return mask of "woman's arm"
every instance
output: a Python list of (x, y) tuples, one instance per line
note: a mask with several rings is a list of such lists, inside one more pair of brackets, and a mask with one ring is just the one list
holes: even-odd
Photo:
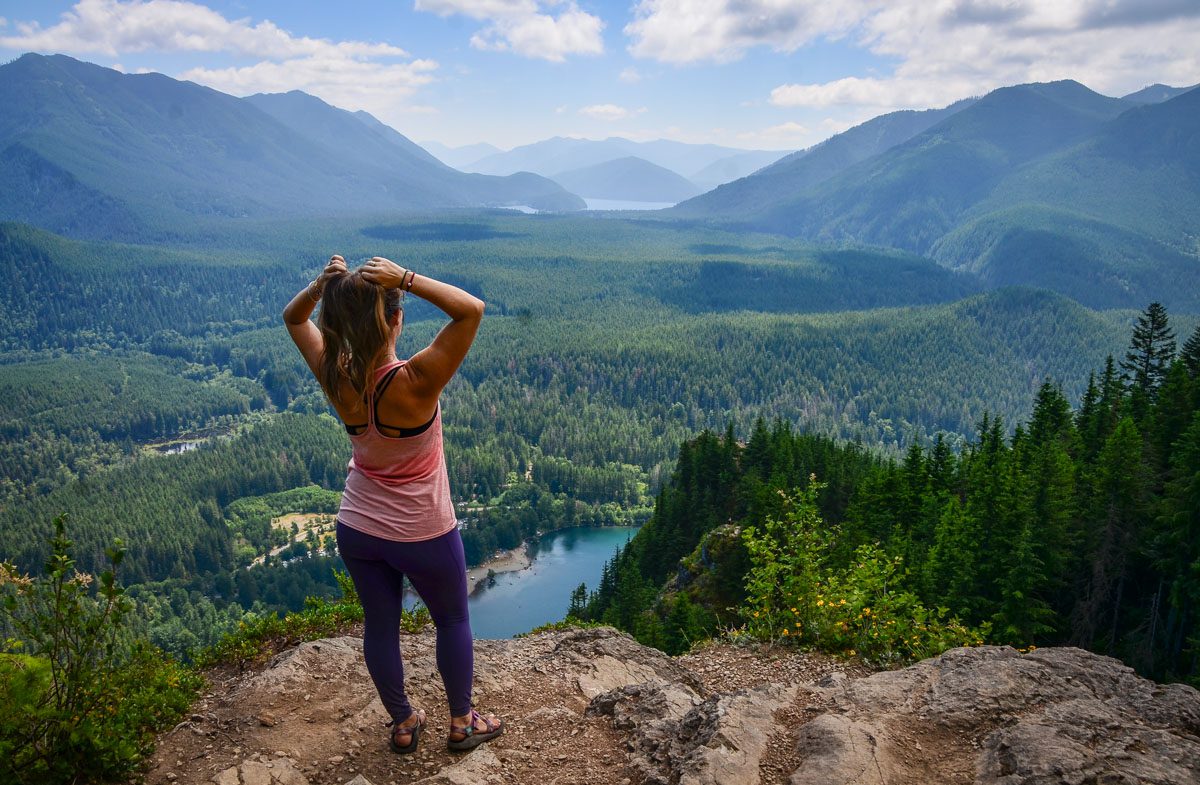
[(412, 392), (422, 399), (436, 399), (462, 363), (474, 339), (484, 312), (483, 301), (457, 287), (409, 271), (382, 257), (373, 257), (363, 270), (363, 278), (389, 288), (396, 288), (400, 286), (436, 306), (451, 318), (451, 322), (441, 330), (428, 347), (415, 354), (406, 365), (412, 384)]
[(324, 349), (323, 339), (319, 330), (310, 318), (321, 295), (321, 291), (328, 276), (333, 273), (346, 271), (345, 260), (339, 255), (333, 255), (319, 277), (295, 295), (283, 311), (283, 318), (289, 334), (301, 353), (314, 376), (318, 376), (318, 369)]

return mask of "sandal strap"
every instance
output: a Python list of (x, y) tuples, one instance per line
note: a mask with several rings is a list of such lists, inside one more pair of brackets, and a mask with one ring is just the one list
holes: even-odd
[[(419, 710), (413, 710), (411, 714), (403, 720), (398, 720), (394, 718), (387, 722), (384, 727), (391, 727), (395, 726), (397, 728), (396, 732), (406, 732), (411, 733), (414, 728), (423, 724), (422, 718)], [(413, 726), (405, 727), (401, 727), (400, 723), (406, 721), (413, 716), (417, 716), (417, 721)]]
[[(471, 723), (467, 726), (457, 726), (452, 723), (450, 733), (462, 733), (465, 737), (469, 737), (478, 732), (482, 732), (493, 733), (500, 725), (495, 725), (484, 716), (479, 714), (476, 710), (472, 709), (471, 716)], [(482, 720), (486, 727), (486, 731), (479, 731), (474, 724), (478, 720)]]

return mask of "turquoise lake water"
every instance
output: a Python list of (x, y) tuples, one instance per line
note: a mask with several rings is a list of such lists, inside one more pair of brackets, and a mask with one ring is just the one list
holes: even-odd
[[(478, 639), (507, 638), (548, 622), (559, 621), (565, 616), (571, 592), (583, 581), (591, 592), (597, 588), (604, 563), (637, 532), (636, 527), (580, 527), (549, 533), (528, 548), (533, 563), (528, 569), (496, 575), (494, 583), (475, 592), (469, 600), (470, 616), (474, 637)], [(415, 600), (410, 594), (406, 599), (406, 605)]]

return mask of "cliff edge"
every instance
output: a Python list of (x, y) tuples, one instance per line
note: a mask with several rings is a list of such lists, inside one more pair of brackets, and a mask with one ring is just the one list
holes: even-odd
[(181, 785), (403, 785), (535, 784), (662, 785), (973, 783), (984, 785), (1039, 785), (1053, 783), (1192, 785), (1200, 781), (1200, 693), (1184, 685), (1161, 685), (1142, 679), (1119, 661), (1071, 648), (1040, 649), (1025, 655), (1005, 646), (956, 649), (902, 670), (872, 673), (852, 664), (789, 650), (714, 645), (684, 657), (669, 657), (607, 627), (544, 633), (516, 640), (476, 642), (476, 704), (507, 719), (506, 735), (463, 756), (445, 750), (444, 695), (435, 668), (432, 632), (402, 637), (410, 696), (430, 717), (418, 754), (402, 758), (388, 751), (385, 713), (364, 668), (360, 638), (344, 637), (309, 642), (278, 655), (259, 671), (210, 673), (210, 688), (189, 719), (161, 737), (147, 783)]

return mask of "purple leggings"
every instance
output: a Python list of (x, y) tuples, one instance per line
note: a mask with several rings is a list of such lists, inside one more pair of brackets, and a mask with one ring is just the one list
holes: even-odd
[(452, 717), (470, 713), (473, 675), (473, 641), (468, 614), (465, 560), (461, 537), (457, 529), (430, 540), (407, 542), (387, 540), (361, 532), (339, 521), (336, 528), (337, 546), (360, 598), (364, 611), (364, 656), (368, 670), (385, 708), (396, 722), (404, 722), (413, 712), (404, 690), (404, 678), (399, 641), (399, 629), (402, 605), (402, 580), (406, 575), (429, 610), (436, 627), (436, 662), (443, 681)]

